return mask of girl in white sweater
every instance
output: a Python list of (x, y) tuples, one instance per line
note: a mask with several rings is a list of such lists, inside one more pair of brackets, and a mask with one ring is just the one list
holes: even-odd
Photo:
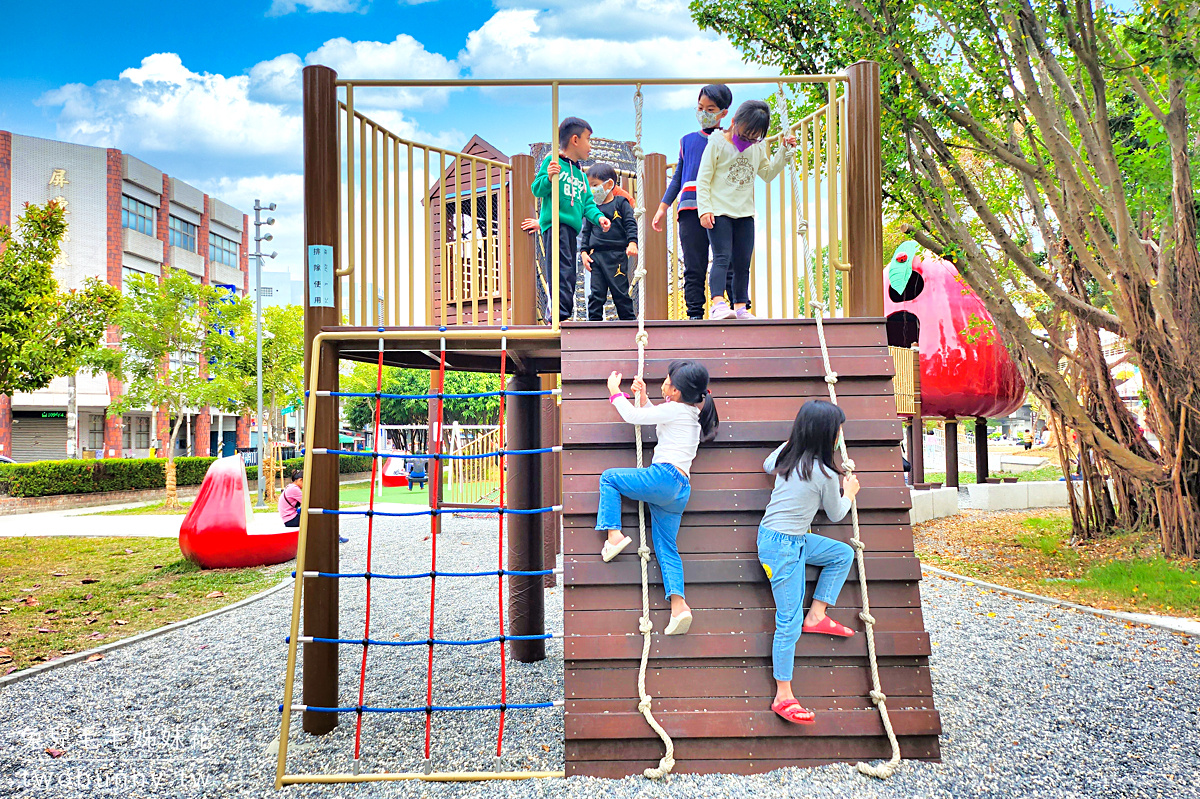
[(614, 468), (605, 470), (601, 475), (599, 505), (596, 529), (608, 533), (601, 552), (604, 562), (610, 561), (629, 545), (632, 540), (621, 532), (621, 496), (645, 502), (650, 509), (654, 550), (662, 575), (666, 595), (671, 604), (671, 620), (665, 631), (666, 635), (684, 634), (690, 627), (692, 614), (684, 598), (683, 565), (677, 547), (677, 537), (683, 512), (690, 496), (690, 468), (699, 443), (714, 439), (719, 420), (708, 389), (709, 375), (704, 366), (693, 361), (675, 361), (670, 364), (662, 388), (663, 403), (654, 406), (648, 400), (645, 383), (640, 376), (633, 380), (634, 402), (620, 390), (622, 376), (614, 371), (609, 378), (610, 401), (626, 423), (641, 425), (655, 424), (657, 438), (651, 466), (644, 468)]
[[(711, 298), (710, 319), (754, 319), (748, 308), (750, 268), (755, 239), (754, 217), (755, 211), (754, 179), (756, 175), (769, 182), (784, 167), (787, 149), (795, 145), (795, 137), (785, 136), (774, 157), (770, 157), (764, 139), (770, 127), (770, 109), (762, 100), (750, 100), (741, 104), (734, 116), (729, 130), (716, 132), (712, 135), (702, 157), (697, 178), (697, 206), (701, 225), (708, 229), (713, 258), (709, 275)], [(726, 299), (727, 273), (732, 270), (732, 296)]]

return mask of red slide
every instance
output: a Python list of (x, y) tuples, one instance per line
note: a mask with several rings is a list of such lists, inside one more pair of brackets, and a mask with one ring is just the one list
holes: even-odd
[(278, 532), (251, 534), (248, 529), (252, 511), (244, 464), (240, 456), (235, 455), (216, 460), (208, 469), (196, 500), (187, 513), (180, 528), (179, 545), (184, 557), (205, 569), (257, 567), (285, 562), (297, 556), (298, 529), (285, 528), (278, 521)]

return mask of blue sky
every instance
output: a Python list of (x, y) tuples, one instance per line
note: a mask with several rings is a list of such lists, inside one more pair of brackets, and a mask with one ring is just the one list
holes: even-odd
[[(0, 129), (100, 146), (115, 146), (245, 209), (258, 197), (279, 203), (275, 245), (281, 260), (299, 276), (301, 176), (299, 71), (307, 62), (331, 65), (344, 77), (592, 77), (773, 75), (771, 71), (745, 64), (729, 42), (695, 28), (684, 0), (608, 0), (590, 5), (573, 0), (426, 0), (217, 0), (193, 5), (128, 0), (116, 5), (65, 0), (49, 10), (37, 3), (8, 4), (5, 30), (26, 32), (9, 38), (0, 52)], [(527, 152), (529, 143), (546, 139), (550, 124), (547, 91), (472, 92), (382, 93), (359, 101), (372, 115), (402, 137), (457, 148), (477, 132), (507, 153)], [(562, 113), (586, 116), (602, 137), (633, 138), (631, 89), (563, 91)], [(646, 150), (674, 153), (678, 136), (693, 128), (694, 88), (647, 93)], [(770, 90), (734, 90), (738, 101)]]

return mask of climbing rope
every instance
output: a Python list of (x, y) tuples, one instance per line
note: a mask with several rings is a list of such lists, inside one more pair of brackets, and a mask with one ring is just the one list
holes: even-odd
[[(890, 761), (877, 766), (862, 762), (856, 765), (862, 774), (882, 779), (890, 778), (900, 761), (900, 749), (888, 712), (879, 674), (874, 633), (875, 620), (870, 611), (864, 553), (865, 546), (860, 537), (860, 524), (856, 498), (851, 505), (853, 536), (850, 542), (855, 551), (862, 607), (859, 617), (864, 622), (872, 684), (869, 696), (879, 710), (883, 726), (891, 746), (892, 754)], [(794, 207), (797, 213), (799, 236), (803, 249), (804, 263), (810, 290), (811, 301), (830, 399), (834, 406), (838, 404), (836, 390), (837, 374), (832, 368), (823, 326), (823, 317), (829, 306), (819, 299), (814, 272), (814, 262), (809, 244), (807, 220), (798, 214), (801, 204), (794, 154), (788, 151), (787, 160)], [(778, 83), (779, 110), (781, 121), (781, 135), (786, 135), (789, 125), (787, 106), (783, 85)], [(848, 457), (845, 441), (843, 436), (838, 442), (845, 470), (852, 475), (855, 469), (854, 461)]]
[[(648, 768), (643, 771), (645, 778), (658, 779), (668, 775), (675, 765), (673, 741), (654, 716), (651, 708), (652, 698), (647, 692), (645, 683), (653, 626), (649, 614), (648, 569), (650, 550), (647, 545), (644, 502), (638, 502), (639, 539), (637, 552), (640, 560), (642, 614), (639, 620), (639, 629), (644, 638), (638, 674), (639, 710), (664, 743), (665, 752), (657, 768)], [(635, 217), (637, 221), (638, 239), (637, 266), (630, 279), (631, 289), (646, 276), (643, 257), (645, 233), (643, 219), (645, 213), (644, 156), (642, 145), (643, 95), (639, 83), (634, 94), (635, 124), (635, 144), (633, 151), (636, 161)], [(648, 335), (645, 328), (645, 290), (638, 292), (637, 316), (638, 330), (635, 339), (638, 349), (637, 375), (642, 376)], [(640, 425), (635, 425), (636, 464), (639, 469), (643, 467), (643, 449)]]

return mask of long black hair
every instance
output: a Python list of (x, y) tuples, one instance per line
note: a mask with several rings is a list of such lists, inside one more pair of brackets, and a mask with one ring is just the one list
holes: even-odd
[(747, 100), (740, 105), (735, 113), (730, 127), (743, 134), (743, 138), (765, 137), (770, 127), (771, 117), (769, 106), (762, 100)]
[(719, 422), (719, 418), (714, 404), (708, 391), (709, 373), (702, 364), (688, 360), (678, 360), (670, 363), (668, 367), (668, 376), (673, 386), (680, 391), (682, 401), (689, 404), (701, 404), (699, 419), (701, 430), (700, 442), (708, 442), (715, 439)]
[(787, 478), (798, 469), (801, 479), (810, 480), (815, 463), (820, 462), (829, 473), (842, 475), (842, 470), (833, 463), (833, 454), (840, 428), (845, 421), (845, 413), (837, 406), (825, 400), (810, 400), (801, 407), (795, 419), (790, 436), (776, 461), (775, 474)]

